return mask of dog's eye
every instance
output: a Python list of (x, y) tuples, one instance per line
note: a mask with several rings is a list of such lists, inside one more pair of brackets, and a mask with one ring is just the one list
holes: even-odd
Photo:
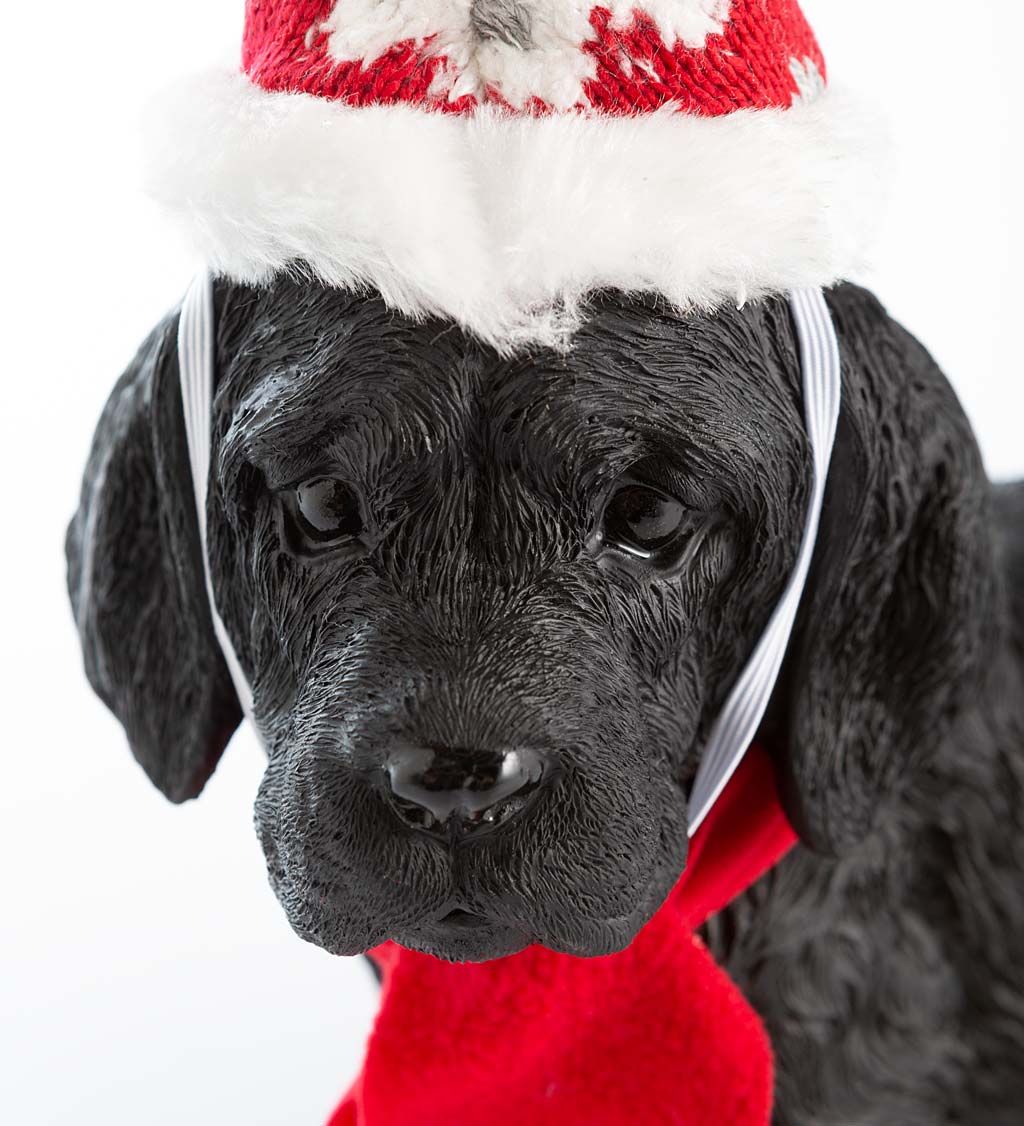
[(298, 549), (315, 553), (347, 541), (354, 540), (362, 534), (364, 526), (359, 496), (351, 486), (334, 477), (319, 477), (301, 483), (287, 494), (285, 507), (289, 518), (291, 538)]
[(604, 543), (644, 558), (651, 558), (673, 542), (686, 523), (687, 510), (681, 502), (657, 489), (629, 481), (614, 492), (605, 507), (602, 539)]

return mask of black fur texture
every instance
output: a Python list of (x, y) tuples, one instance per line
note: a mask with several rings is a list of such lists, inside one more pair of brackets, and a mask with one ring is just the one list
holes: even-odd
[[(783, 298), (708, 317), (679, 317), (654, 301), (599, 294), (571, 353), (502, 359), (449, 324), (408, 322), (377, 300), (283, 279), (264, 291), (219, 282), (214, 442), (208, 508), (212, 576), (221, 612), (254, 690), (256, 719), (270, 756), (255, 815), (273, 886), (298, 934), (335, 953), (356, 954), (388, 938), (451, 960), (493, 959), (533, 943), (589, 957), (626, 947), (686, 866), (686, 799), (710, 725), (781, 594), (802, 534), (811, 475), (793, 327)], [(924, 350), (864, 291), (845, 285), (828, 294), (844, 357), (844, 403), (818, 549), (788, 660), (763, 730), (801, 846), (706, 928), (705, 940), (765, 1019), (779, 1060), (777, 1123), (805, 1126), (907, 1126), (1024, 1122), (1024, 487), (988, 485), (969, 426), (948, 384)], [(174, 801), (199, 793), (241, 714), (209, 623), (185, 450), (172, 318), (156, 330), (116, 388), (100, 423), (68, 544), (69, 583), (91, 683), (124, 724), (133, 751), (154, 782)], [(389, 756), (406, 746), (487, 753), (523, 748), (550, 764), (544, 787), (527, 808), (491, 832), (451, 842), (412, 828), (396, 815), (384, 779)], [(602, 531), (610, 496), (620, 481), (639, 480), (684, 503), (687, 548), (659, 566), (613, 551)], [(326, 474), (344, 481), (359, 499), (359, 544), (311, 557), (290, 536), (286, 500), (296, 483)]]

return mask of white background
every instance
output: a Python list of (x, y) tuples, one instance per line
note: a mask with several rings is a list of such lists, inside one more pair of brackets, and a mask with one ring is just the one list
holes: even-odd
[[(133, 130), (137, 106), (152, 90), (211, 60), (232, 56), (240, 27), (242, 0), (181, 0), (160, 7), (127, 0), (4, 6), (3, 189), (3, 442), (3, 782), (0, 794), (2, 951), (0, 1013), (0, 1118), (14, 1126), (159, 1126), (245, 1122), (252, 1126), (319, 1126), (357, 1068), (375, 997), (362, 963), (338, 961), (293, 937), (267, 885), (250, 817), (262, 763), (251, 735), (239, 734), (201, 801), (183, 809), (167, 805), (132, 763), (119, 728), (86, 687), (63, 585), (62, 541), (96, 418), (113, 382), (153, 323), (182, 295), (193, 267), (141, 198), (136, 182)], [(1024, 247), (1019, 199), (1024, 199), (1017, 93), (1024, 20), (1018, 0), (805, 0), (835, 77), (875, 97), (892, 121), (895, 189), (891, 215), (870, 285), (936, 355), (966, 404), (994, 476), (1024, 475), (1020, 341), (1024, 286), (1018, 266)]]

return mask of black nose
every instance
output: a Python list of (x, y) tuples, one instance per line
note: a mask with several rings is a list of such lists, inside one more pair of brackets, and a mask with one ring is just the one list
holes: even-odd
[(476, 832), (501, 824), (522, 811), (543, 782), (547, 773), (542, 755), (527, 748), (496, 752), (442, 748), (403, 747), (390, 753), (386, 766), (393, 806), (407, 824), (442, 836)]

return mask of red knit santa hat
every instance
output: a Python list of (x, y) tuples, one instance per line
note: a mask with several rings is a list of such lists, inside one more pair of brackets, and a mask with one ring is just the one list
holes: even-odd
[(845, 102), (825, 86), (825, 61), (795, 0), (427, 0), (247, 0), (241, 73), (212, 76), (175, 95), (163, 122), (153, 127), (152, 193), (187, 220), (203, 257), (214, 270), (244, 281), (264, 282), (282, 270), (305, 272), (336, 286), (373, 288), (406, 314), (448, 316), (502, 349), (530, 341), (563, 344), (577, 323), (582, 299), (599, 286), (659, 293), (680, 309), (709, 309), (774, 292), (830, 284), (857, 268), (874, 204), (874, 173), (863, 158), (870, 132)]

